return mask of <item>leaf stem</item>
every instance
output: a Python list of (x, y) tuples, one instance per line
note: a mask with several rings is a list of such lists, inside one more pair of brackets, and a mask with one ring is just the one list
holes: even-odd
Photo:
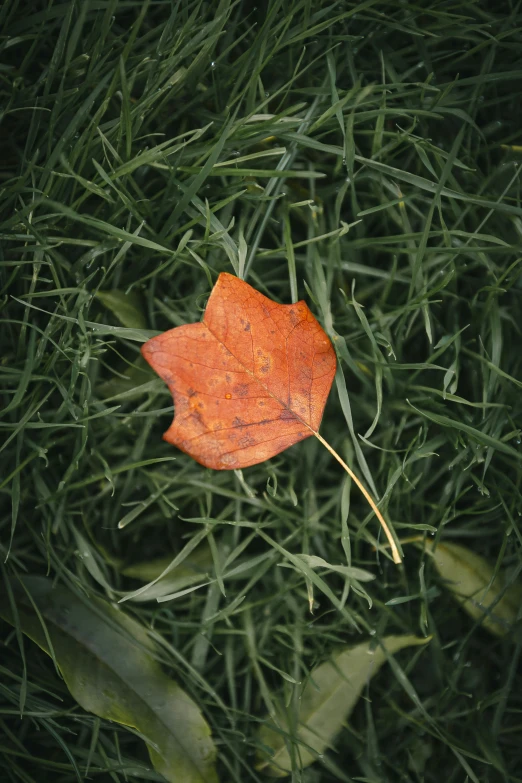
[(340, 464), (347, 473), (352, 479), (363, 494), (379, 521), (388, 540), (391, 550), (394, 563), (400, 564), (402, 561), (399, 551), (388, 525), (373, 499), (360, 480), (334, 449), (318, 432), (314, 430), (314, 434), (322, 444)]

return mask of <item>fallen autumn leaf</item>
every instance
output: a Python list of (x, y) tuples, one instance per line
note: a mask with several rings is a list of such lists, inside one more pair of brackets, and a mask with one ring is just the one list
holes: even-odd
[(388, 526), (363, 484), (335, 451), (318, 432), (323, 412), (336, 370), (335, 352), (328, 337), (304, 301), (287, 305), (276, 303), (233, 275), (221, 273), (211, 293), (202, 321), (174, 328), (151, 339), (142, 346), (142, 355), (169, 387), (175, 402), (175, 418), (163, 437), (206, 467), (219, 470), (244, 468), (267, 460), (294, 444), (314, 435), (340, 463), (361, 490), (376, 514), (389, 540), (394, 562), (401, 563), (399, 551)]
[(257, 767), (273, 777), (285, 777), (292, 771), (292, 757), (297, 758), (300, 769), (310, 765), (327, 749), (333, 745), (333, 741), (354, 708), (366, 683), (376, 675), (389, 656), (406, 647), (426, 644), (430, 638), (419, 638), (412, 635), (386, 636), (380, 645), (373, 648), (374, 641), (366, 641), (358, 645), (340, 650), (329, 659), (312, 670), (300, 696), (298, 723), (293, 731), (289, 725), (283, 705), (278, 703), (277, 714), (260, 729), (260, 739), (266, 749), (266, 753), (261, 753)]

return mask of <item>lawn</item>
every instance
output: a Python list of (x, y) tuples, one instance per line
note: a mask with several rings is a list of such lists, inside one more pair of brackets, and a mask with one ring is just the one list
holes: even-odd
[[(295, 783), (508, 783), (522, 781), (522, 350), (522, 5), (514, 1), (259, 0), (6, 0), (0, 9), (0, 277), (1, 295), (0, 778), (11, 783), (167, 781), (171, 783), (265, 783), (276, 775)], [(269, 459), (244, 469), (210, 470), (162, 439), (175, 413), (169, 389), (139, 353), (143, 344), (163, 331), (199, 321), (220, 272), (236, 275), (279, 305), (305, 300), (333, 344), (338, 366), (319, 432), (374, 496), (402, 555), (396, 564), (381, 525), (357, 486), (318, 439), (312, 436)]]

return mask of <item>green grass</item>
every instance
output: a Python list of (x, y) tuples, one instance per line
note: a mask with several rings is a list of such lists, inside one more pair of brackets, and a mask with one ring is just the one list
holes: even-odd
[[(212, 583), (167, 602), (128, 600), (120, 607), (161, 640), (164, 668), (190, 693), (212, 727), (221, 783), (268, 780), (255, 766), (258, 728), (273, 698), (281, 694), (293, 705), (302, 683), (311, 669), (343, 645), (389, 634), (433, 635), (429, 646), (403, 652), (371, 682), (325, 760), (292, 775), (292, 783), (348, 781), (431, 783), (522, 781), (521, 623), (498, 639), (466, 615), (445, 588), (421, 539), (461, 542), (516, 580), (522, 567), (521, 430), (522, 197), (521, 184), (522, 7), (516, 2), (280, 0), (193, 2), (118, 0), (7, 0), (0, 9), (1, 193), (0, 197), (1, 367), (2, 403), (0, 549), (5, 587), (22, 574), (49, 576), (74, 590), (112, 600), (143, 585), (124, 569), (177, 554), (197, 536), (209, 545), (202, 558)], [(375, 518), (325, 449), (312, 439), (244, 473), (208, 471), (160, 439), (172, 419), (171, 395), (139, 358), (140, 344), (151, 334), (198, 320), (219, 271), (234, 272), (280, 303), (305, 297), (336, 344), (340, 370), (320, 431), (376, 492), (399, 538), (421, 540), (404, 544), (404, 567), (391, 563)], [(0, 707), (2, 780), (29, 782), (159, 780), (136, 733), (82, 710), (71, 697), (51, 658), (2, 621)], [(359, 594), (337, 573), (323, 573), (314, 586), (301, 570), (285, 568), (285, 552), (316, 555), (333, 564), (361, 567), (377, 577)], [(96, 292), (113, 289), (134, 295), (123, 322)]]

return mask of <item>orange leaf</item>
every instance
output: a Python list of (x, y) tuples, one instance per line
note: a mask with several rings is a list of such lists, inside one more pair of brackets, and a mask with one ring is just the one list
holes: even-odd
[(227, 273), (221, 273), (214, 287), (201, 322), (174, 328), (148, 341), (142, 348), (143, 356), (169, 387), (174, 397), (175, 419), (163, 437), (205, 466), (215, 469), (236, 469), (262, 462), (317, 432), (335, 372), (336, 360), (331, 342), (304, 301), (284, 306), (272, 301), (241, 280)]
[(325, 404), (335, 375), (336, 361), (332, 344), (304, 301), (289, 305), (281, 305), (269, 299), (241, 280), (227, 273), (221, 273), (212, 291), (201, 323), (177, 327), (149, 340), (142, 348), (142, 355), (169, 387), (175, 402), (175, 418), (163, 437), (206, 467), (217, 469), (238, 469), (265, 461), (299, 441), (313, 435), (325, 446), (359, 487), (378, 518), (389, 541), (394, 562), (401, 563), (399, 551), (387, 524), (367, 490), (350, 468), (318, 432)]

